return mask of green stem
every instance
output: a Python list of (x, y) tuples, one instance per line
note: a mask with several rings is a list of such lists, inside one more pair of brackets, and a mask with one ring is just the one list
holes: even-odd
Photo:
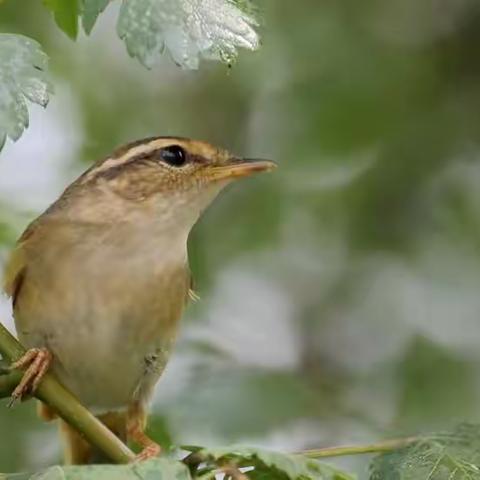
[[(84, 407), (80, 404), (78, 400), (50, 374), (46, 374), (39, 386), (35, 396), (56, 411), (60, 417), (84, 436), (91, 444), (99, 449), (115, 463), (128, 463), (134, 459), (134, 453), (104, 425)], [(0, 324), (0, 352), (5, 359), (11, 362), (22, 356), (26, 351), (17, 340), (12, 336), (4, 326)], [(3, 381), (7, 384), (13, 380), (13, 375), (18, 375), (17, 371), (7, 375), (8, 379)]]
[(407, 437), (405, 438), (388, 440), (376, 443), (365, 445), (330, 447), (303, 451), (296, 454), (315, 459), (329, 457), (343, 456), (364, 454), (373, 453), (384, 453), (406, 447), (418, 441), (418, 437)]

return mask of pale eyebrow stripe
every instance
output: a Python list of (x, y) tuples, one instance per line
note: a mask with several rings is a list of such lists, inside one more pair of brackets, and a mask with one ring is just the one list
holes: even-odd
[(127, 150), (125, 153), (118, 157), (109, 157), (97, 167), (89, 171), (83, 178), (81, 183), (85, 183), (113, 168), (118, 167), (146, 154), (152, 153), (165, 145), (165, 139), (156, 139), (143, 144), (137, 145)]

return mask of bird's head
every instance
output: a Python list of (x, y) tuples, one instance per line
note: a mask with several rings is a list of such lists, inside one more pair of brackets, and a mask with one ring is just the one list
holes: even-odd
[[(182, 228), (190, 229), (200, 214), (226, 185), (235, 180), (275, 168), (275, 164), (268, 160), (240, 158), (221, 148), (216, 147), (206, 142), (176, 137), (154, 137), (131, 143), (116, 150), (112, 155), (96, 164), (81, 176), (74, 184), (74, 190), (102, 192), (101, 202), (106, 202), (102, 209), (108, 208), (108, 202), (111, 202), (110, 208), (122, 209), (127, 205), (137, 212), (142, 212), (166, 224), (176, 224)], [(114, 208), (115, 198), (121, 202)]]

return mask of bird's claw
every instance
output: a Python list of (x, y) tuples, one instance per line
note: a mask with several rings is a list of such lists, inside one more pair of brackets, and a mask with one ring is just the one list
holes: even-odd
[(159, 456), (161, 452), (161, 446), (155, 443), (152, 443), (144, 448), (140, 453), (135, 456), (135, 460), (133, 461), (138, 462), (148, 460)]
[(12, 407), (17, 400), (21, 400), (28, 394), (33, 394), (38, 387), (42, 379), (50, 367), (52, 360), (52, 355), (50, 351), (44, 348), (31, 348), (22, 357), (10, 365), (9, 370), (26, 368), (23, 376), (20, 382), (12, 393), (8, 406)]

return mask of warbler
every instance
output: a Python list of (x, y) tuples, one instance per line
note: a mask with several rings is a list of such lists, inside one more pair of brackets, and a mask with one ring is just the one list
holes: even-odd
[[(4, 289), (12, 298), (15, 323), (19, 338), (28, 350), (12, 367), (25, 369), (24, 377), (12, 395), (16, 399), (35, 391), (45, 373), (50, 371), (123, 440), (136, 442), (142, 449), (136, 459), (143, 460), (159, 454), (162, 447), (145, 434), (148, 407), (154, 388), (168, 361), (177, 335), (179, 322), (192, 290), (192, 278), (188, 264), (187, 241), (190, 231), (202, 213), (224, 187), (234, 180), (259, 172), (272, 170), (276, 164), (267, 160), (239, 158), (206, 142), (178, 137), (151, 137), (122, 146), (106, 158), (96, 163), (71, 184), (47, 210), (29, 225), (19, 240), (7, 264)], [(91, 463), (97, 459), (97, 452), (69, 425), (61, 421), (65, 447), (65, 462), (69, 464)], [(44, 405), (39, 409), (43, 418), (52, 419), (56, 415)]]

